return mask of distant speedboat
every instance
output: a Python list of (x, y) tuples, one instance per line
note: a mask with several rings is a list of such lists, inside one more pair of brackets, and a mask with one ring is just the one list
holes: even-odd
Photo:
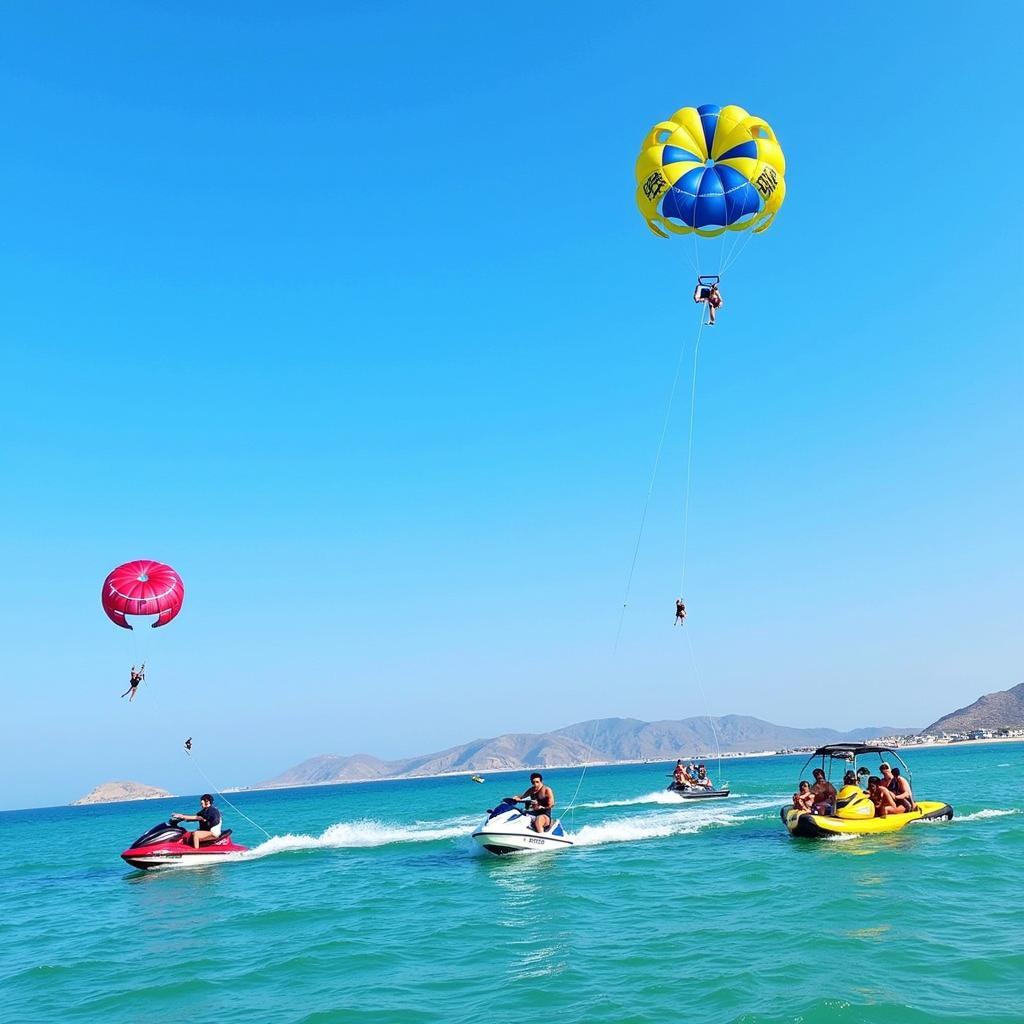
[(685, 783), (677, 783), (673, 781), (666, 789), (683, 799), (690, 800), (712, 799), (729, 797), (731, 791), (727, 788), (719, 789), (709, 789), (704, 787), (689, 785)]
[(489, 811), (486, 820), (473, 834), (474, 840), (490, 853), (497, 855), (524, 853), (548, 852), (570, 848), (574, 840), (564, 832), (560, 820), (555, 819), (547, 832), (539, 833), (532, 828), (533, 816), (518, 808), (516, 802), (504, 799), (498, 806)]
[(486, 781), (485, 778), (479, 775), (472, 775), (471, 780), (475, 783), (483, 783)]
[[(933, 801), (917, 801), (913, 811), (876, 817), (874, 804), (866, 792), (857, 784), (852, 782), (841, 787), (837, 793), (835, 813), (830, 815), (818, 814), (790, 806), (781, 808), (781, 818), (792, 836), (810, 838), (825, 838), (841, 834), (866, 835), (896, 832), (916, 821), (951, 820), (955, 813), (949, 804)], [(800, 771), (801, 776), (815, 757), (821, 757), (821, 766), (828, 779), (836, 762), (842, 762), (855, 777), (863, 774), (867, 769), (856, 770), (856, 759), (870, 754), (889, 755), (899, 762), (909, 783), (911, 778), (909, 769), (893, 748), (879, 745), (855, 744), (826, 744), (813, 752)]]
[(143, 870), (159, 868), (196, 866), (223, 862), (232, 855), (246, 852), (248, 848), (234, 843), (231, 839), (231, 829), (225, 829), (219, 837), (201, 842), (198, 850), (192, 845), (191, 832), (174, 822), (167, 823), (161, 822), (135, 840), (120, 856), (131, 866)]

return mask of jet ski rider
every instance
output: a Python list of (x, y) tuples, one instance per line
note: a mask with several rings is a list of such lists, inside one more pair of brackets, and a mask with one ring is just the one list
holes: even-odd
[(552, 820), (551, 813), (555, 806), (555, 796), (552, 789), (544, 784), (542, 774), (534, 772), (530, 777), (531, 786), (521, 796), (507, 798), (514, 802), (527, 801), (526, 811), (533, 815), (532, 828), (538, 832), (545, 832), (550, 828)]
[(200, 799), (201, 803), (200, 810), (194, 815), (174, 813), (170, 816), (171, 820), (184, 821), (196, 821), (201, 826), (184, 837), (184, 842), (191, 841), (195, 849), (199, 849), (201, 841), (220, 837), (222, 826), (222, 817), (220, 811), (213, 804), (213, 797), (209, 794), (203, 794)]

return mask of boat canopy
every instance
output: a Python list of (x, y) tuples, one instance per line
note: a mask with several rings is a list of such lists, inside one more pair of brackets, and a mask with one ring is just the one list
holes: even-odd
[(824, 756), (849, 760), (866, 754), (879, 753), (894, 753), (893, 748), (882, 745), (862, 743), (834, 743), (824, 745), (815, 750), (812, 756)]
[(821, 766), (826, 772), (826, 777), (830, 776), (833, 762), (840, 761), (856, 763), (857, 759), (865, 755), (878, 754), (890, 756), (898, 763), (912, 786), (912, 773), (897, 751), (893, 747), (879, 744), (859, 743), (829, 743), (818, 748), (808, 757), (800, 771), (801, 776), (815, 758), (821, 757)]

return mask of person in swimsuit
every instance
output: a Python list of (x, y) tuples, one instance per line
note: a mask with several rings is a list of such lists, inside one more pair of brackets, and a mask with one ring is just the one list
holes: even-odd
[(897, 803), (904, 810), (908, 812), (913, 811), (916, 805), (911, 788), (907, 780), (903, 778), (898, 767), (891, 768), (892, 781), (888, 787)]
[[(900, 812), (913, 810), (913, 801), (909, 786), (905, 780), (900, 779), (898, 773), (892, 769), (889, 763), (884, 761), (879, 764), (880, 780), (880, 785), (887, 790), (892, 793)], [(905, 793), (910, 796), (909, 802)]]
[(712, 789), (713, 787), (711, 779), (707, 776), (706, 767), (703, 765), (699, 765), (697, 772), (697, 776), (692, 782), (697, 786), (707, 789)]
[(200, 810), (194, 815), (175, 813), (171, 814), (171, 820), (184, 821), (197, 821), (200, 827), (193, 831), (185, 837), (184, 842), (191, 841), (195, 849), (199, 849), (201, 841), (220, 837), (222, 828), (222, 817), (220, 811), (213, 804), (213, 797), (209, 794), (203, 794), (200, 799), (201, 803)]
[(682, 625), (687, 615), (685, 604), (681, 598), (677, 598), (674, 625)]
[(679, 786), (692, 783), (692, 779), (687, 772), (681, 760), (677, 760), (673, 775), (675, 785)]
[(798, 790), (793, 796), (793, 807), (798, 810), (803, 811), (813, 811), (815, 797), (810, 788), (810, 784), (806, 780), (802, 780), (799, 784)]
[(859, 787), (859, 782), (857, 774), (852, 770), (847, 770), (844, 775), (843, 780), (843, 786), (855, 785)]
[(903, 813), (903, 808), (897, 804), (890, 790), (886, 788), (878, 776), (870, 776), (868, 780), (868, 795), (875, 807), (875, 816), (883, 818), (891, 814)]
[(811, 788), (815, 797), (814, 812), (818, 814), (831, 815), (835, 812), (836, 790), (826, 778), (824, 770), (819, 767), (813, 770), (814, 783)]
[(139, 685), (145, 678), (145, 664), (143, 663), (137, 672), (134, 665), (131, 666), (130, 675), (130, 683), (129, 690), (125, 691), (121, 696), (122, 698), (129, 695), (129, 702), (133, 701)]
[(532, 828), (538, 832), (545, 832), (550, 827), (552, 820), (551, 812), (555, 806), (555, 797), (552, 789), (544, 784), (542, 775), (534, 772), (530, 777), (531, 784), (529, 789), (519, 796), (507, 798), (512, 801), (526, 801), (526, 810), (533, 815)]
[(708, 308), (708, 320), (705, 324), (712, 327), (715, 323), (717, 310), (723, 305), (723, 300), (719, 290), (717, 282), (708, 286), (698, 282), (694, 292), (693, 299), (694, 303), (705, 303)]

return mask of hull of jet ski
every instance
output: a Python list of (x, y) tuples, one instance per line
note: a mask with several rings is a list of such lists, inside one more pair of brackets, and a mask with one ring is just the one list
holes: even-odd
[(223, 862), (247, 851), (247, 847), (234, 843), (231, 838), (231, 830), (227, 829), (218, 838), (204, 842), (196, 850), (188, 839), (190, 832), (175, 824), (161, 823), (137, 839), (120, 856), (129, 866), (142, 870), (183, 867), (195, 867)]
[(728, 788), (716, 790), (712, 789), (706, 789), (702, 787), (682, 786), (678, 786), (674, 783), (667, 787), (668, 791), (673, 793), (682, 799), (691, 800), (700, 800), (722, 798), (728, 797), (731, 794)]
[(539, 833), (532, 828), (533, 817), (507, 804), (502, 804), (490, 812), (484, 824), (473, 833), (473, 839), (488, 852), (497, 855), (549, 852), (570, 848), (574, 840), (564, 832), (560, 821), (556, 820), (547, 832)]

